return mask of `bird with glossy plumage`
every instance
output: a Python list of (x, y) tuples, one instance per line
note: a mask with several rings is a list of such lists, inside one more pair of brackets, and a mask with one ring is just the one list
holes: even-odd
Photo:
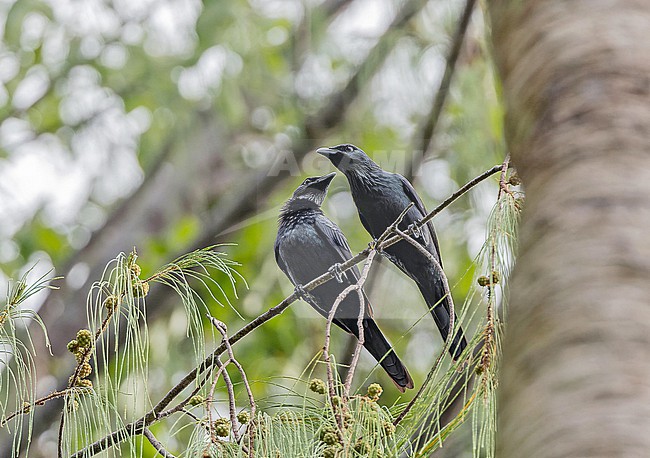
[[(318, 153), (328, 158), (346, 177), (349, 183), (353, 199), (363, 226), (375, 240), (379, 238), (410, 204), (413, 204), (397, 227), (404, 231), (427, 214), (424, 204), (409, 181), (401, 175), (385, 171), (360, 149), (352, 144), (343, 144), (337, 146), (317, 149)], [(403, 240), (385, 249), (382, 253), (403, 272), (415, 281), (425, 301), (444, 340), (448, 337), (450, 325), (450, 299), (446, 292), (442, 277), (442, 264), (437, 237), (432, 223), (428, 222), (412, 236), (437, 262), (433, 262), (408, 241)], [(454, 359), (458, 359), (467, 345), (462, 329), (456, 323), (454, 337), (449, 350)]]
[[(280, 212), (278, 233), (275, 244), (275, 255), (277, 264), (296, 287), (303, 285), (353, 257), (346, 239), (338, 226), (324, 215), (321, 206), (326, 196), (329, 185), (336, 173), (323, 176), (307, 178), (295, 191), (290, 199), (285, 203)], [(401, 391), (413, 387), (413, 382), (406, 368), (397, 356), (374, 320), (371, 304), (363, 291), (363, 322), (364, 346), (379, 363)], [(344, 272), (336, 273), (337, 278), (323, 284), (308, 292), (299, 291), (304, 300), (310, 304), (318, 313), (327, 318), (338, 296), (345, 288), (358, 282), (361, 274), (356, 266)], [(333, 323), (345, 331), (359, 338), (358, 318), (362, 305), (357, 291), (352, 291), (340, 303), (334, 315)]]

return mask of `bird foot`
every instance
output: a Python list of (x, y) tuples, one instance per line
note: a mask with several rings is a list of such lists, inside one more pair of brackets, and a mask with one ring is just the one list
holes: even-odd
[(342, 283), (343, 281), (342, 275), (343, 273), (341, 268), (341, 264), (337, 263), (328, 269), (328, 272), (332, 274), (338, 283)]
[(302, 285), (296, 285), (294, 289), (294, 293), (301, 299), (306, 299), (308, 295), (308, 292), (304, 289)]
[(421, 234), (421, 228), (416, 224), (418, 223), (411, 223), (407, 228), (407, 232), (411, 232), (414, 238), (419, 238)]
[(378, 249), (379, 241), (378, 239), (373, 239), (372, 241), (368, 243), (368, 247), (369, 249), (374, 251), (374, 250)]

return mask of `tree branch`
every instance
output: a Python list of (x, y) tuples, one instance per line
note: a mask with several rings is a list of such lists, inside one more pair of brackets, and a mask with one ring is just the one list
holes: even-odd
[[(293, 145), (293, 154), (296, 161), (300, 161), (305, 155), (315, 149), (320, 138), (330, 129), (338, 125), (343, 120), (347, 110), (356, 99), (362, 87), (361, 81), (368, 78), (377, 72), (387, 57), (396, 40), (392, 39), (396, 31), (404, 26), (427, 4), (421, 0), (409, 0), (404, 4), (391, 23), (386, 32), (378, 41), (343, 89), (330, 97), (327, 104), (306, 120), (303, 126), (305, 138), (302, 142)], [(275, 188), (289, 177), (288, 173), (269, 175), (268, 171), (264, 170), (243, 184), (240, 192), (229, 193), (230, 198), (224, 198), (212, 212), (211, 221), (207, 223), (201, 235), (194, 240), (190, 246), (184, 248), (184, 252), (191, 251), (214, 243), (214, 239), (222, 232), (254, 211), (261, 196), (268, 196)]]
[(344, 397), (348, 399), (351, 390), (351, 386), (360, 354), (361, 349), (365, 341), (363, 326), (364, 313), (366, 305), (362, 288), (367, 280), (371, 265), (377, 252), (376, 250), (370, 253), (362, 271), (356, 289), (359, 298), (360, 306), (360, 310), (357, 321), (359, 336), (352, 359), (345, 379), (344, 388)]
[[(248, 452), (249, 457), (253, 458), (254, 454), (255, 419), (256, 411), (256, 403), (245, 372), (243, 367), (234, 356), (234, 352), (228, 338), (226, 324), (210, 316), (210, 321), (217, 329), (221, 333), (229, 358), (229, 362), (233, 364), (237, 368), (241, 375), (249, 399), (249, 403), (251, 410), (251, 419), (248, 427), (248, 435), (249, 439)], [(240, 440), (235, 432), (237, 421), (237, 416), (235, 410), (235, 400), (231, 385), (228, 391), (230, 404), (231, 416), (231, 420), (234, 436), (238, 443)]]
[[(145, 427), (160, 419), (162, 410), (167, 406), (202, 373), (214, 364), (215, 359), (226, 350), (226, 344), (223, 343), (197, 367), (191, 371), (172, 388), (156, 405), (153, 409), (139, 419), (88, 446), (74, 454), (71, 458), (80, 458), (94, 455), (112, 445), (118, 444), (126, 435), (140, 433)], [(278, 304), (260, 315), (241, 329), (228, 340), (229, 345), (233, 345), (261, 325), (280, 314), (299, 298), (298, 294), (294, 292)], [(503, 165), (499, 164), (487, 170), (467, 183), (430, 212), (416, 224), (419, 228), (426, 223), (470, 189), (502, 169)], [(340, 265), (341, 271), (345, 271), (367, 258), (373, 250), (369, 247)], [(305, 291), (309, 291), (334, 278), (334, 274), (328, 271), (301, 287)], [(402, 235), (396, 235), (384, 241), (375, 249), (382, 250), (402, 240)], [(403, 233), (409, 235), (415, 230), (413, 226)]]
[[(299, 160), (316, 147), (316, 140), (343, 120), (347, 109), (354, 101), (363, 86), (362, 79), (369, 77), (378, 70), (395, 42), (395, 28), (401, 28), (428, 3), (420, 0), (409, 0), (403, 6), (384, 35), (380, 39), (345, 87), (338, 93), (329, 98), (329, 103), (306, 121), (302, 129), (307, 140), (294, 144), (295, 158)], [(273, 190), (287, 179), (289, 174), (270, 175), (266, 172), (260, 172), (243, 181), (240, 189), (222, 194), (217, 205), (212, 206), (210, 220), (204, 226), (205, 230), (191, 243), (183, 249), (182, 253), (193, 251), (194, 247), (201, 247), (213, 244), (215, 237), (255, 212), (264, 201), (259, 197), (270, 195)], [(124, 243), (124, 234), (133, 234), (127, 230), (114, 231), (115, 227), (124, 228), (134, 214), (135, 202), (142, 203), (145, 199), (139, 197), (145, 194), (145, 188), (159, 176), (160, 167), (172, 150), (170, 141), (166, 146), (139, 189), (119, 206), (107, 219), (108, 223), (93, 234), (88, 245), (70, 257), (61, 271), (66, 273), (82, 261), (94, 267), (106, 257), (107, 249), (114, 250), (115, 246)], [(66, 307), (64, 314), (67, 319), (58, 318), (57, 327), (62, 329), (62, 335), (68, 335), (70, 330), (81, 327), (80, 314), (69, 314)], [(31, 427), (36, 435), (46, 428), (58, 412), (46, 407)], [(76, 291), (69, 290), (64, 298), (50, 296), (47, 301), (61, 300), (63, 304), (76, 304), (86, 298), (81, 292), (88, 284)], [(341, 0), (334, 0), (324, 5), (326, 18), (338, 12), (346, 2)], [(161, 289), (153, 289), (150, 294), (151, 304), (165, 304)], [(151, 308), (150, 318), (154, 316), (164, 307), (156, 306)], [(60, 310), (60, 307), (43, 306), (42, 310), (45, 315), (50, 310)], [(131, 246), (138, 243), (131, 237), (126, 244)], [(67, 384), (67, 380), (59, 380), (60, 390)], [(0, 446), (0, 456), (10, 450)], [(89, 278), (95, 278), (92, 269)], [(138, 216), (145, 212), (139, 211)]]
[[(416, 394), (398, 416), (393, 423), (396, 426), (403, 420), (420, 397), (438, 369), (454, 339), (455, 309), (452, 296), (449, 287), (447, 278), (439, 262), (420, 244), (410, 236), (396, 228), (396, 233), (409, 243), (418, 249), (428, 260), (434, 264), (441, 275), (445, 296), (449, 298), (449, 305), (450, 309), (449, 313), (450, 317), (449, 333), (441, 351), (434, 364), (430, 370), (424, 382)], [(439, 306), (444, 297), (434, 306), (435, 307)]]
[(416, 157), (412, 155), (412, 160), (410, 165), (410, 169), (405, 171), (405, 176), (411, 181), (430, 148), (450, 87), (451, 81), (455, 72), (457, 62), (472, 14), (475, 4), (475, 0), (467, 0), (456, 29), (452, 41), (446, 60), (445, 70), (430, 110), (421, 128), (421, 132), (414, 145), (414, 151), (422, 152), (422, 157)]
[(144, 428), (143, 434), (158, 453), (165, 458), (177, 458), (165, 449), (161, 442), (157, 440), (157, 439), (153, 434), (148, 428)]
[[(214, 394), (218, 380), (222, 372), (225, 372), (225, 366), (229, 361), (223, 364), (218, 357), (215, 361), (218, 370), (214, 373), (212, 382), (205, 405), (205, 409), (208, 420), (207, 428), (209, 432), (210, 440), (213, 444), (217, 444), (218, 439), (215, 432), (212, 414), (212, 403), (214, 398)], [(229, 378), (226, 378), (227, 374), (223, 379), (228, 387)], [(231, 419), (231, 424), (234, 424)], [(227, 388), (230, 390), (231, 386)], [(234, 414), (230, 417), (233, 418)]]

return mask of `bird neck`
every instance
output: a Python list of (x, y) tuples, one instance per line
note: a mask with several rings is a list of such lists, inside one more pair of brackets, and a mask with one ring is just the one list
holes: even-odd
[(280, 214), (281, 217), (287, 216), (299, 212), (315, 212), (313, 211), (321, 212), (319, 204), (310, 199), (302, 198), (295, 199), (291, 199), (286, 202), (281, 209)]
[(357, 192), (367, 193), (380, 188), (382, 184), (382, 180), (386, 172), (373, 162), (362, 167), (358, 167), (353, 171), (346, 172), (345, 175), (349, 182), (353, 195)]

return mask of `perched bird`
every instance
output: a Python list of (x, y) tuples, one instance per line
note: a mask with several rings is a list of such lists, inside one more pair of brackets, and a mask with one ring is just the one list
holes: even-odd
[[(360, 149), (350, 144), (344, 144), (329, 148), (321, 148), (316, 151), (327, 158), (347, 177), (355, 204), (362, 224), (374, 239), (379, 238), (384, 232), (399, 216), (410, 203), (414, 204), (406, 214), (398, 227), (403, 231), (427, 214), (424, 205), (409, 181), (401, 175), (388, 172), (382, 169)], [(450, 298), (446, 296), (442, 278), (443, 273), (436, 265), (408, 241), (403, 240), (385, 249), (384, 253), (398, 268), (415, 281), (431, 312), (444, 341), (446, 341), (450, 326)], [(438, 243), (433, 225), (430, 221), (412, 236), (438, 263), (442, 267)], [(468, 344), (459, 325), (455, 324), (455, 335), (450, 348), (452, 358), (457, 359)]]
[[(346, 239), (337, 225), (327, 218), (320, 209), (335, 172), (324, 176), (308, 178), (297, 188), (290, 199), (285, 203), (280, 212), (278, 233), (275, 243), (275, 255), (277, 264), (295, 286), (301, 286), (353, 257)], [(413, 388), (413, 382), (406, 368), (396, 355), (373, 319), (371, 306), (364, 292), (363, 294), (365, 305), (363, 321), (364, 346), (383, 368), (402, 392), (407, 388)], [(358, 282), (360, 275), (358, 268), (354, 267), (346, 271), (336, 273), (337, 277), (301, 295), (316, 311), (327, 318), (339, 294), (347, 287)], [(358, 317), (361, 309), (360, 299), (356, 291), (352, 291), (339, 305), (334, 316), (333, 323), (347, 332), (359, 337)]]

